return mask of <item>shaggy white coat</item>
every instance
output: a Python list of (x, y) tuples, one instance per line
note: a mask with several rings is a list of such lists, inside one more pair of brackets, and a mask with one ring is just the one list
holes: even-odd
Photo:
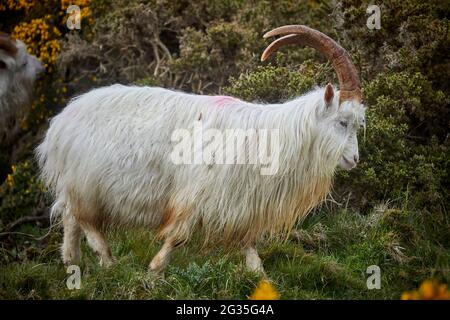
[[(302, 218), (328, 194), (336, 167), (342, 158), (353, 159), (357, 153), (356, 130), (364, 120), (364, 107), (357, 103), (345, 102), (338, 107), (339, 93), (328, 106), (324, 101), (324, 88), (318, 89), (283, 104), (254, 104), (232, 98), (224, 100), (213, 96), (199, 96), (157, 88), (114, 85), (93, 90), (76, 98), (59, 114), (51, 120), (50, 127), (42, 143), (37, 149), (43, 179), (52, 190), (56, 199), (52, 215), (75, 215), (78, 222), (105, 228), (112, 226), (145, 226), (159, 230), (159, 237), (171, 237), (180, 242), (187, 241), (198, 226), (204, 233), (205, 243), (250, 244), (265, 236), (286, 235), (298, 220)], [(173, 147), (171, 136), (174, 129), (189, 128), (201, 117), (205, 128), (228, 129), (279, 129), (280, 150), (279, 169), (275, 175), (259, 175), (260, 168), (250, 165), (174, 165), (170, 157)], [(339, 125), (344, 120), (348, 122), (346, 128)]]

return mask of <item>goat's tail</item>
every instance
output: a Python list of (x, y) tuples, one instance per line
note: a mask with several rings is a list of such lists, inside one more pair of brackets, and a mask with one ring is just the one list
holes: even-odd
[(58, 221), (63, 215), (67, 210), (67, 204), (66, 200), (64, 196), (59, 196), (55, 201), (52, 206), (50, 210), (50, 220), (51, 224)]
[(47, 233), (40, 238), (43, 239), (52, 233), (53, 230), (62, 224), (62, 217), (67, 207), (66, 197), (64, 192), (58, 192), (57, 185), (59, 174), (55, 169), (56, 167), (55, 163), (51, 163), (50, 152), (49, 134), (47, 132), (44, 138), (35, 150), (35, 155), (39, 169), (39, 178), (44, 184), (46, 189), (55, 199), (50, 209), (49, 220), (49, 227)]

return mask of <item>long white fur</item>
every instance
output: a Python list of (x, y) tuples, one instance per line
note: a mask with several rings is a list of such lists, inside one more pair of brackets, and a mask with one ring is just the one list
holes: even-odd
[[(349, 119), (351, 126), (356, 126), (363, 119), (364, 108), (357, 103), (345, 102), (338, 107), (339, 93), (335, 94), (332, 104), (327, 106), (324, 101), (324, 88), (319, 88), (284, 104), (254, 104), (235, 99), (219, 104), (216, 97), (194, 95), (158, 88), (115, 85), (93, 90), (76, 98), (59, 114), (52, 119), (47, 133), (37, 152), (43, 178), (56, 197), (53, 216), (75, 214), (74, 206), (81, 206), (76, 216), (82, 221), (101, 221), (103, 227), (118, 226), (143, 226), (158, 229), (160, 238), (170, 237), (180, 242), (187, 241), (198, 226), (205, 233), (205, 243), (251, 244), (263, 236), (274, 236), (288, 233), (296, 222), (327, 196), (337, 164), (343, 156), (353, 159), (355, 152), (356, 129), (341, 133), (336, 123), (342, 117)], [(254, 165), (174, 165), (169, 154), (172, 150), (171, 136), (174, 129), (189, 128), (200, 116), (205, 126), (223, 130), (231, 128), (250, 129), (279, 129), (280, 150), (279, 169), (275, 175), (263, 176)]]

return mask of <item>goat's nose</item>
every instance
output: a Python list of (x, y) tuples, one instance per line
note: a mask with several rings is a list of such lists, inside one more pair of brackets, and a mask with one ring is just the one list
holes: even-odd
[(354, 155), (354, 159), (355, 163), (358, 163), (359, 159), (359, 155)]

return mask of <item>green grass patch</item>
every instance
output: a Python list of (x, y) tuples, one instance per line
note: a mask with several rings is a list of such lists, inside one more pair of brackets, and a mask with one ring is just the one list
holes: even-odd
[[(440, 244), (423, 238), (415, 216), (409, 212), (378, 209), (367, 215), (345, 210), (331, 211), (322, 209), (311, 215), (303, 224), (303, 228), (295, 230), (287, 242), (265, 242), (258, 247), (267, 274), (284, 299), (398, 299), (403, 291), (415, 288), (423, 279), (434, 278), (444, 282), (450, 282), (449, 270), (450, 250)], [(151, 232), (143, 230), (131, 230), (122, 232), (112, 232), (107, 235), (117, 262), (107, 270), (99, 266), (97, 258), (84, 241), (82, 247), (83, 257), (81, 265), (81, 290), (69, 290), (66, 285), (68, 274), (60, 261), (58, 248), (61, 237), (58, 232), (52, 233), (45, 246), (33, 247), (36, 253), (27, 255), (22, 260), (0, 264), (0, 298), (5, 299), (247, 299), (261, 279), (259, 275), (246, 271), (243, 259), (238, 250), (227, 252), (220, 248), (205, 250), (200, 249), (201, 239), (194, 239), (185, 246), (176, 250), (163, 278), (156, 278), (148, 273), (147, 266), (162, 244), (154, 241)], [(369, 265), (378, 265), (381, 270), (381, 290), (368, 290), (366, 283), (368, 275), (366, 271)], [(35, 234), (43, 234), (42, 230), (35, 228)], [(417, 237), (407, 237), (407, 231)], [(28, 226), (26, 232), (33, 232), (32, 228)]]

